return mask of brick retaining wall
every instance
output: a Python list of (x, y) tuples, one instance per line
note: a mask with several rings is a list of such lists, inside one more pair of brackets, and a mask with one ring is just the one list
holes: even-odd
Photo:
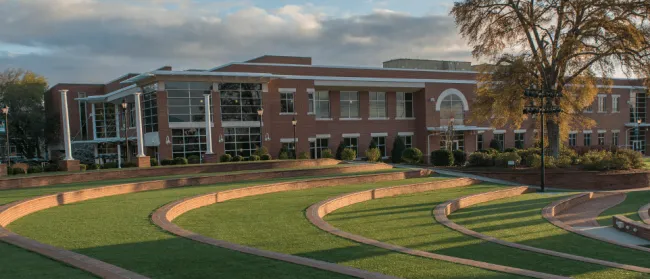
[(643, 223), (650, 224), (650, 204), (647, 204), (640, 208), (638, 213)]
[(613, 227), (620, 231), (648, 240), (650, 240), (650, 225), (632, 220), (624, 216), (617, 215), (613, 217), (612, 221)]
[(189, 174), (211, 173), (241, 171), (250, 170), (294, 168), (301, 168), (336, 165), (341, 163), (340, 161), (331, 159), (320, 159), (316, 160), (291, 160), (271, 161), (249, 162), (213, 164), (175, 166), (168, 166), (148, 168), (143, 169), (135, 168), (81, 172), (75, 173), (68, 173), (48, 175), (25, 176), (19, 177), (8, 177), (0, 179), (0, 190), (22, 188), (36, 187), (68, 183), (88, 182), (92, 181), (122, 179), (142, 177), (150, 177)]

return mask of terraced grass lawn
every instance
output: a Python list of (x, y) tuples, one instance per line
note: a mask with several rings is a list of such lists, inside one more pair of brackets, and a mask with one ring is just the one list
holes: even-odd
[(406, 180), (314, 189), (263, 195), (233, 200), (190, 211), (176, 219), (175, 223), (182, 227), (203, 235), (249, 246), (284, 253), (327, 261), (404, 278), (519, 278), (514, 276), (451, 263), (423, 258), (389, 251), (372, 246), (359, 244), (327, 233), (312, 225), (305, 217), (305, 210), (313, 204), (341, 194), (376, 188), (430, 181), (432, 178)]
[[(544, 219), (541, 214), (542, 208), (559, 199), (564, 198), (567, 194), (548, 193), (544, 194), (538, 193), (532, 193), (473, 206), (459, 211), (451, 215), (451, 219), (457, 223), (484, 234), (508, 241), (551, 250), (620, 263), (646, 267), (650, 267), (650, 261), (648, 261), (648, 253), (621, 247), (571, 233), (556, 227)], [(644, 278), (648, 278), (650, 275), (644, 274)]]
[(650, 203), (650, 191), (638, 191), (636, 192), (630, 192), (626, 193), (626, 199), (620, 204), (609, 209), (602, 213), (597, 219), (598, 223), (603, 226), (612, 226), (612, 216), (617, 215), (622, 215), (627, 217), (633, 220), (641, 221), (640, 217), (638, 214), (638, 210), (643, 206)]
[(42, 256), (12, 245), (0, 241), (0, 278), (24, 279), (41, 278), (65, 278), (76, 279), (97, 278), (92, 275), (81, 270), (66, 265)]
[(374, 200), (342, 208), (327, 216), (326, 220), (331, 224), (342, 230), (385, 242), (410, 248), (436, 253), (547, 273), (578, 278), (634, 278), (641, 275), (637, 273), (554, 257), (507, 247), (467, 236), (437, 223), (433, 215), (433, 209), (439, 204), (452, 199), (471, 194), (495, 190), (503, 188), (493, 184), (481, 184), (469, 187), (440, 190), (416, 194)]
[[(20, 219), (10, 225), (9, 229), (24, 236), (52, 245), (77, 252), (153, 278), (275, 278), (348, 278), (337, 274), (288, 263), (240, 253), (225, 249), (210, 246), (174, 236), (161, 230), (150, 222), (150, 214), (163, 205), (182, 198), (210, 192), (283, 181), (290, 181), (317, 177), (301, 177), (256, 181), (244, 181), (204, 186), (187, 187), (137, 193), (109, 197), (61, 206), (38, 212)], [(325, 177), (359, 175), (363, 173), (350, 173), (341, 175), (321, 176)], [(380, 173), (394, 171), (390, 170), (370, 173)]]

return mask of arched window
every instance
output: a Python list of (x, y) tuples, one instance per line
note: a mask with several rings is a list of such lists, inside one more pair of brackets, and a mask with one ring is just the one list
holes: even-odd
[(440, 102), (440, 113), (441, 125), (444, 126), (448, 125), (451, 118), (454, 118), (455, 125), (463, 125), (464, 109), (464, 103), (460, 96), (456, 94), (449, 94), (443, 98)]

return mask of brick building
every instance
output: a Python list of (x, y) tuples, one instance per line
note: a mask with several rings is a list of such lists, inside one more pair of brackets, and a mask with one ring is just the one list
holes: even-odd
[[(127, 74), (105, 84), (57, 84), (46, 93), (46, 108), (51, 131), (50, 152), (63, 150), (61, 135), (62, 104), (59, 90), (68, 89), (67, 99), (72, 151), (80, 145), (93, 146), (95, 158), (118, 153), (125, 154), (124, 142), (125, 132), (129, 140), (129, 154), (136, 156), (139, 137), (142, 142), (142, 153), (157, 159), (203, 155), (209, 147), (209, 138), (215, 155), (227, 153), (249, 156), (261, 142), (275, 158), (283, 146), (293, 151), (295, 141), (299, 152), (310, 152), (314, 159), (325, 148), (335, 150), (340, 142), (358, 150), (361, 156), (373, 139), (388, 157), (395, 137), (403, 137), (407, 145), (417, 147), (426, 153), (441, 148), (444, 134), (452, 118), (455, 132), (453, 147), (470, 152), (487, 147), (494, 137), (505, 147), (525, 147), (533, 145), (537, 132), (530, 120), (518, 127), (492, 127), (487, 123), (470, 123), (467, 119), (471, 111), (476, 85), (476, 72), (466, 71), (383, 68), (313, 65), (309, 57), (263, 56), (241, 63), (231, 63), (208, 70), (173, 71), (170, 66), (142, 74)], [(572, 131), (567, 144), (576, 146), (591, 145), (631, 146), (645, 152), (647, 123), (646, 102), (647, 90), (640, 80), (616, 80), (611, 93), (599, 95), (590, 110), (584, 111), (599, 124), (591, 130)], [(136, 113), (139, 104), (142, 133), (138, 137)], [(206, 130), (206, 108), (211, 110), (212, 125)], [(641, 120), (639, 137), (632, 130)], [(122, 102), (128, 103), (126, 118), (122, 108)], [(292, 121), (297, 120), (295, 139)], [(260, 106), (264, 109), (262, 117), (258, 116)]]

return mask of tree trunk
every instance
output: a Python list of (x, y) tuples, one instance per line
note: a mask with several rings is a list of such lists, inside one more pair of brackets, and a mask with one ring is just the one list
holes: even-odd
[(546, 126), (547, 126), (546, 130), (549, 145), (548, 149), (547, 154), (553, 157), (558, 158), (559, 156), (561, 143), (560, 140), (560, 128), (558, 124), (554, 121), (550, 119), (546, 119)]

